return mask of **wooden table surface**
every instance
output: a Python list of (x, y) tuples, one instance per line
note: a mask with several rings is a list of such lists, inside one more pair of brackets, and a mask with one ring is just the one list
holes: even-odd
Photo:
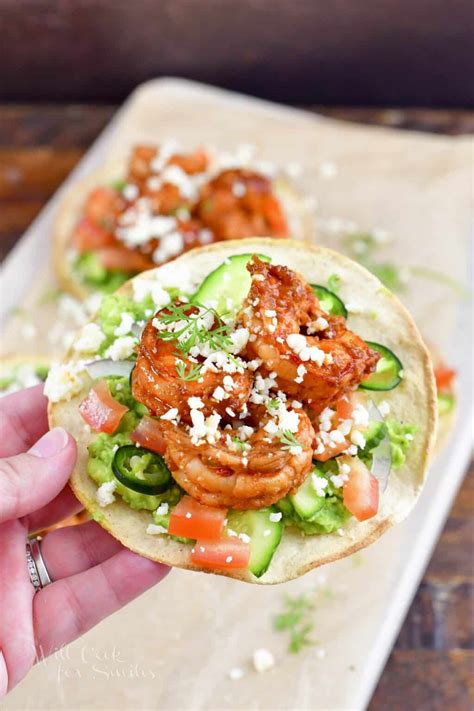
[[(370, 705), (370, 711), (426, 710), (433, 711), (467, 711), (474, 707), (474, 576), (473, 565), (474, 519), (474, 465), (471, 465), (398, 638)], [(74, 166), (115, 111), (115, 106), (55, 105), (28, 106), (0, 105), (0, 258), (6, 254)], [(330, 116), (367, 123), (451, 134), (474, 133), (474, 112), (457, 110), (333, 109), (325, 107), (310, 107)]]

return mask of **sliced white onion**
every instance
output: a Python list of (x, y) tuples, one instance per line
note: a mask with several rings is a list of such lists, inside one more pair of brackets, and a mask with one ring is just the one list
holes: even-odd
[[(391, 469), (392, 462), (390, 442), (386, 433), (385, 436), (376, 448), (372, 450), (372, 461), (371, 472), (379, 482), (380, 488), (382, 492), (386, 490)], [(369, 403), (369, 416), (371, 420), (384, 423), (384, 419), (379, 410), (373, 402)]]
[(89, 374), (93, 379), (110, 376), (119, 376), (128, 377), (135, 366), (135, 361), (126, 360), (118, 361), (114, 361), (110, 359), (100, 360), (92, 361), (86, 364), (86, 368)]

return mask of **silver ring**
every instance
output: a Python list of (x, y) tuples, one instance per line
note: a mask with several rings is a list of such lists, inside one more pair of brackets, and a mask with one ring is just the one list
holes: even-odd
[(36, 537), (26, 541), (26, 551), (27, 567), (30, 579), (31, 582), (36, 592), (37, 592), (52, 582), (43, 559), (40, 548), (41, 537)]

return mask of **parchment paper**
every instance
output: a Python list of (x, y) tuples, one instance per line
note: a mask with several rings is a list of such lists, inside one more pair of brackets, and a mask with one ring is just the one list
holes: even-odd
[[(353, 709), (368, 692), (372, 654), (412, 543), (406, 536), (414, 527), (409, 523), (392, 530), (368, 550), (282, 586), (261, 589), (226, 579), (174, 570), (162, 584), (53, 657), (40, 663), (8, 698), (5, 709)], [(316, 202), (320, 241), (338, 248), (339, 236), (332, 227), (335, 217), (358, 230), (383, 230), (393, 237), (383, 256), (405, 264), (430, 266), (465, 282), (471, 213), (470, 201), (471, 145), (467, 138), (448, 138), (357, 126), (303, 114), (186, 83), (169, 81), (148, 83), (133, 94), (114, 129), (114, 153), (126, 153), (133, 142), (176, 137), (189, 147), (212, 144), (228, 150), (241, 143), (255, 143), (260, 156), (289, 167), (299, 187)], [(37, 304), (51, 280), (46, 246), (38, 275), (26, 298), (27, 310), (11, 317), (2, 340), (3, 351), (54, 353), (61, 347), (61, 330), (73, 321), (70, 304), (58, 322), (57, 303)], [(455, 361), (463, 349), (457, 340), (460, 298), (439, 282), (423, 281), (412, 283), (405, 300), (425, 334)], [(313, 636), (316, 642), (295, 656), (286, 653), (287, 637), (272, 630), (272, 616), (281, 610), (283, 595), (318, 589)], [(250, 663), (253, 650), (263, 646), (274, 652), (276, 663), (275, 669), (258, 675)], [(231, 681), (228, 671), (237, 666), (245, 673), (239, 681)], [(47, 338), (55, 323), (56, 343)]]

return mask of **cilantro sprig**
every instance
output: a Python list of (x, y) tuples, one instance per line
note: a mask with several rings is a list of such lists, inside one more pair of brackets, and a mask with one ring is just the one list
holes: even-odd
[(283, 430), (280, 435), (279, 439), (282, 445), (282, 450), (289, 450), (294, 447), (298, 447), (303, 448), (303, 445), (301, 443), (290, 430)]
[(315, 644), (315, 642), (310, 635), (314, 628), (314, 623), (310, 616), (315, 604), (313, 597), (308, 593), (303, 593), (297, 596), (284, 595), (283, 611), (274, 617), (274, 626), (277, 631), (288, 631), (290, 636), (288, 647), (289, 652), (295, 654), (299, 652), (303, 647)]
[(237, 449), (242, 452), (245, 448), (245, 442), (244, 442), (237, 436), (233, 436), (231, 439)]
[(202, 364), (199, 363), (195, 364), (189, 364), (187, 369), (186, 364), (183, 360), (178, 360), (176, 363), (176, 370), (181, 380), (188, 382), (193, 381), (198, 381), (201, 375)]
[[(165, 341), (176, 341), (176, 347), (186, 355), (194, 346), (206, 344), (214, 351), (225, 351), (231, 344), (230, 332), (231, 324), (224, 323), (219, 315), (214, 309), (198, 304), (186, 304), (171, 304), (157, 319), (165, 326), (180, 325), (174, 331), (158, 330), (157, 336)], [(212, 314), (214, 318), (214, 326), (208, 330), (203, 324), (203, 320), (208, 314)], [(189, 308), (194, 309), (191, 313)]]
[(273, 624), (275, 631), (289, 632), (288, 652), (295, 654), (299, 652), (305, 647), (316, 644), (316, 640), (311, 635), (314, 629), (314, 612), (319, 603), (332, 598), (333, 594), (330, 588), (318, 586), (307, 591), (294, 596), (287, 594), (283, 595), (283, 610), (273, 618)]
[(272, 411), (277, 410), (281, 402), (280, 398), (273, 398), (266, 401), (266, 408), (270, 411)]

